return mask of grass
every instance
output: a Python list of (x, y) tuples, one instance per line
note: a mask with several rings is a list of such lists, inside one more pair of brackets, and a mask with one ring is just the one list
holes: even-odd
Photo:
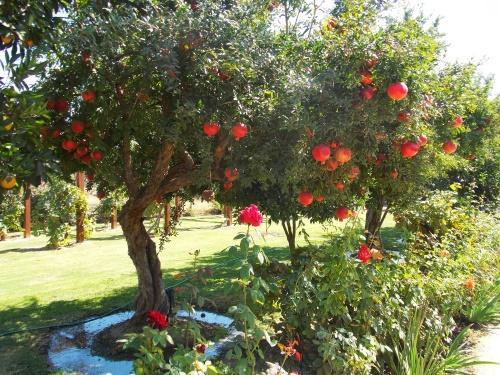
[[(131, 302), (134, 296), (136, 283), (135, 270), (127, 254), (127, 248), (121, 229), (97, 231), (89, 241), (58, 250), (45, 249), (46, 238), (38, 237), (25, 240), (12, 240), (0, 243), (0, 329), (0, 333), (12, 330), (67, 322), (102, 313)], [(199, 263), (215, 268), (215, 274), (204, 290), (210, 297), (216, 295), (220, 303), (225, 304), (222, 292), (227, 286), (227, 280), (233, 276), (233, 270), (228, 262), (230, 258), (228, 253), (221, 251), (235, 242), (232, 238), (244, 228), (238, 225), (229, 227), (223, 225), (223, 216), (184, 217), (178, 229), (178, 235), (165, 245), (165, 249), (159, 254), (167, 286), (175, 282), (174, 273), (188, 273), (193, 259), (192, 253), (197, 249), (201, 250)], [(47, 329), (30, 333), (24, 333), (0, 338), (0, 374), (42, 374), (48, 372), (44, 350), (48, 334)], [(286, 239), (280, 226), (273, 224), (265, 235), (263, 227), (259, 232), (254, 231), (253, 236), (260, 245), (266, 247), (268, 256), (285, 259), (288, 253)], [(307, 223), (306, 228), (312, 242), (323, 242), (328, 236), (329, 228), (321, 225)], [(386, 224), (383, 235), (394, 236), (393, 222), (389, 220)], [(300, 238), (298, 244), (305, 244)]]

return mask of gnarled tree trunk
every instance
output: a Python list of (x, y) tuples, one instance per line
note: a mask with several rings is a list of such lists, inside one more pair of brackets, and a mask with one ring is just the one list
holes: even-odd
[(297, 224), (295, 218), (289, 218), (281, 221), (289, 246), (291, 261), (292, 265), (296, 265), (298, 260), (299, 252), (296, 246), (296, 240)]
[(120, 214), (119, 221), (122, 227), (128, 246), (128, 253), (133, 262), (137, 272), (138, 280), (138, 288), (135, 303), (135, 319), (142, 319), (147, 312), (153, 309), (168, 313), (170, 308), (163, 281), (160, 262), (156, 252), (156, 246), (147, 232), (140, 215), (130, 213), (126, 208)]
[(372, 197), (367, 203), (366, 209), (367, 208), (365, 220), (365, 227), (366, 241), (369, 247), (374, 247), (380, 249), (382, 248), (382, 242), (380, 233), (380, 229), (386, 216), (388, 211), (388, 206), (384, 212), (385, 199), (382, 197)]

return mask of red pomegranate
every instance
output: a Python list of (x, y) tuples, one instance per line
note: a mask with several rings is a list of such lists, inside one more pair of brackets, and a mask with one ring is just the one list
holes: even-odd
[(335, 184), (335, 188), (340, 191), (344, 190), (345, 186), (346, 185), (342, 182), (336, 182)]
[(86, 154), (87, 155), (83, 155), (80, 159), (80, 160), (83, 164), (87, 165), (91, 162), (91, 158), (90, 155)]
[(91, 152), (90, 156), (94, 161), (98, 161), (102, 160), (103, 156), (103, 152), (98, 150)]
[(223, 186), (225, 190), (229, 190), (233, 187), (233, 183), (231, 182), (225, 182)]
[(56, 110), (56, 103), (58, 103), (54, 100), (49, 100), (46, 102), (46, 106), (47, 110)]
[(415, 156), (419, 151), (420, 147), (419, 144), (409, 141), (407, 141), (402, 144), (400, 148), (401, 155), (405, 158), (411, 158)]
[(326, 144), (319, 144), (312, 149), (312, 155), (315, 160), (323, 164), (324, 164), (326, 160), (330, 157), (330, 147)]
[(319, 195), (314, 198), (316, 202), (320, 203), (324, 201), (325, 199), (326, 198), (322, 195)]
[(462, 126), (463, 122), (463, 120), (461, 116), (456, 116), (453, 122), (453, 127), (456, 128), (460, 128)]
[(312, 194), (306, 191), (299, 193), (298, 200), (299, 204), (300, 204), (304, 207), (306, 207), (313, 203), (314, 198)]
[(85, 61), (85, 63), (89, 62), (91, 57), (91, 53), (88, 51), (84, 51), (82, 54), (82, 59), (84, 63)]
[(387, 95), (392, 99), (398, 101), (403, 99), (407, 96), (408, 90), (408, 88), (405, 83), (401, 82), (394, 82), (389, 85), (387, 89)]
[(243, 123), (236, 123), (232, 128), (232, 133), (236, 141), (239, 141), (240, 139), (245, 137), (248, 133), (248, 126)]
[(226, 176), (227, 181), (231, 182), (235, 181), (238, 177), (239, 176), (239, 172), (237, 168), (225, 168), (224, 172), (225, 178)]
[(402, 111), (400, 112), (399, 112), (397, 117), (400, 122), (405, 122), (409, 121), (410, 117), (410, 115), (408, 111)]
[(69, 105), (68, 101), (62, 98), (61, 98), (57, 100), (56, 99), (54, 107), (56, 111), (61, 112), (65, 112), (68, 110), (69, 106)]
[(354, 180), (359, 176), (360, 172), (360, 168), (357, 166), (352, 166), (348, 171), (348, 177), (350, 181)]
[(398, 175), (398, 171), (395, 169), (391, 171), (390, 174), (391, 178), (395, 180), (396, 178), (397, 180)]
[(72, 140), (71, 139), (67, 139), (62, 142), (62, 148), (67, 151), (71, 152), (72, 151), (77, 147), (76, 143)]
[(368, 86), (361, 88), (359, 93), (361, 98), (366, 101), (373, 99), (374, 95), (375, 96), (377, 89), (372, 86)]
[(340, 164), (347, 163), (352, 157), (352, 152), (349, 148), (345, 147), (339, 147), (335, 150), (334, 155), (334, 159), (340, 163)]
[(360, 80), (361, 84), (365, 85), (369, 85), (373, 82), (373, 78), (371, 73), (368, 71), (362, 71), (361, 74), (361, 78)]
[(95, 178), (94, 174), (90, 172), (86, 174), (86, 177), (89, 182), (93, 182)]
[(94, 101), (96, 97), (96, 93), (94, 91), (90, 90), (85, 90), (85, 91), (81, 93), (81, 95), (82, 99), (86, 102), (92, 102)]
[(332, 140), (334, 141), (331, 141), (330, 146), (332, 149), (336, 149), (339, 145), (339, 144), (336, 140)]
[(342, 221), (350, 217), (350, 210), (346, 207), (338, 207), (337, 209), (336, 207), (335, 214), (336, 218), (340, 221)]
[(418, 141), (417, 142), (421, 147), (426, 145), (428, 141), (428, 140), (427, 136), (422, 134), (418, 137)]
[(447, 142), (443, 143), (442, 147), (443, 151), (447, 154), (451, 154), (455, 152), (456, 151), (458, 146), (453, 141), (449, 140)]
[(330, 159), (326, 161), (326, 167), (328, 171), (332, 171), (336, 170), (339, 166), (339, 162), (335, 160), (331, 159)]
[(61, 134), (61, 130), (57, 128), (52, 130), (50, 135), (52, 139), (54, 139), (58, 138)]
[(75, 153), (77, 158), (80, 158), (87, 154), (89, 150), (88, 147), (84, 146), (78, 146), (76, 149), (76, 153)]
[(219, 131), (220, 130), (220, 126), (218, 123), (214, 122), (210, 122), (208, 123), (204, 123), (203, 126), (203, 131), (208, 137), (212, 137), (216, 135)]
[(79, 134), (83, 132), (85, 128), (85, 124), (83, 121), (75, 120), (73, 122), (72, 120), (71, 127), (72, 131), (76, 134)]

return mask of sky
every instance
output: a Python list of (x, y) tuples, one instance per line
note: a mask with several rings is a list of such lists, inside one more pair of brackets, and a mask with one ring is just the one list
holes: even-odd
[(444, 39), (448, 44), (446, 60), (450, 62), (467, 62), (472, 61), (481, 64), (479, 71), (486, 76), (493, 75), (497, 78), (494, 80), (492, 92), (493, 96), (500, 95), (500, 0), (404, 0), (413, 8), (421, 9), (426, 16), (437, 17), (441, 18), (439, 29), (444, 34)]

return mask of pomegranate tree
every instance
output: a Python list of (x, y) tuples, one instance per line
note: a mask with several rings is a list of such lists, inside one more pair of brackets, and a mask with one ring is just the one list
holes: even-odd
[[(184, 190), (185, 194), (199, 194), (211, 184), (218, 189), (230, 189), (237, 183), (242, 172), (237, 164), (231, 163), (231, 154), (245, 147), (255, 118), (265, 113), (261, 107), (265, 99), (265, 88), (275, 81), (275, 62), (270, 51), (272, 32), (261, 22), (239, 22), (242, 11), (247, 18), (260, 17), (260, 8), (250, 3), (232, 6), (222, 12), (215, 3), (202, 3), (194, 13), (181, 3), (174, 8), (147, 1), (141, 3), (139, 12), (133, 4), (108, 5), (113, 14), (84, 5), (71, 8), (64, 24), (65, 32), (56, 45), (56, 54), (47, 68), (47, 77), (41, 82), (49, 115), (47, 134), (56, 129), (60, 135), (55, 139), (44, 137), (43, 144), (58, 157), (62, 171), (69, 174), (80, 169), (92, 177), (101, 198), (118, 188), (127, 191), (128, 200), (118, 215), (138, 277), (138, 291), (135, 308), (137, 318), (152, 309), (167, 311), (168, 305), (155, 244), (142, 223), (143, 211), (158, 198)], [(211, 72), (212, 66), (224, 67), (218, 76)]]

